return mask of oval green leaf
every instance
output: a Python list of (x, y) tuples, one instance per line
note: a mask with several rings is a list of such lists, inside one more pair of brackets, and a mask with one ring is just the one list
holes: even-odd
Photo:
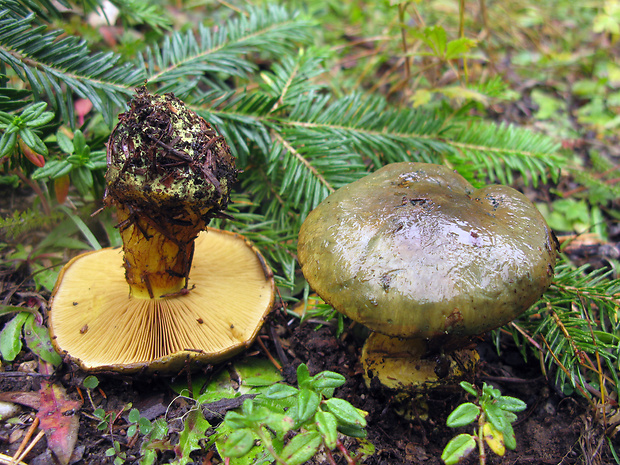
[(495, 402), (501, 409), (506, 410), (512, 412), (519, 412), (524, 410), (527, 408), (527, 404), (523, 401), (517, 398), (512, 397), (508, 396), (502, 396)]
[(231, 433), (223, 444), (221, 450), (223, 456), (233, 458), (241, 457), (249, 452), (254, 445), (254, 438), (249, 429), (240, 429)]
[(468, 456), (476, 447), (476, 441), (470, 434), (460, 434), (451, 440), (446, 446), (441, 456), (441, 458), (446, 465), (455, 465), (463, 458)]
[(472, 403), (465, 403), (458, 406), (448, 417), (446, 422), (447, 426), (454, 428), (463, 426), (467, 425), (471, 423), (477, 418), (480, 413), (480, 408)]
[(289, 385), (278, 383), (269, 387), (263, 395), (269, 399), (281, 399), (290, 397), (296, 395), (299, 391), (295, 388)]
[(332, 450), (337, 446), (338, 432), (338, 423), (336, 417), (329, 412), (319, 410), (315, 416), (315, 420), (318, 430), (321, 434), (327, 447)]
[(13, 361), (17, 356), (21, 350), (22, 346), (21, 336), (21, 332), (26, 319), (30, 314), (26, 312), (20, 312), (6, 324), (4, 328), (0, 333), (0, 354), (5, 361)]
[(325, 404), (329, 412), (330, 412), (337, 418), (338, 422), (343, 424), (364, 427), (366, 426), (365, 412), (362, 411), (356, 408), (348, 402), (342, 399), (336, 398), (331, 398), (326, 401)]
[(290, 440), (282, 452), (281, 457), (287, 465), (299, 465), (304, 463), (314, 456), (322, 443), (321, 435), (316, 431), (308, 431), (298, 435)]
[(319, 395), (315, 392), (308, 389), (303, 389), (299, 391), (297, 405), (297, 419), (300, 424), (302, 424), (312, 417), (316, 412), (318, 408), (320, 403), (320, 399)]
[(62, 359), (53, 347), (50, 338), (47, 328), (38, 322), (37, 321), (34, 314), (29, 314), (24, 326), (24, 337), (27, 347), (41, 359), (55, 366), (58, 366), (62, 363)]

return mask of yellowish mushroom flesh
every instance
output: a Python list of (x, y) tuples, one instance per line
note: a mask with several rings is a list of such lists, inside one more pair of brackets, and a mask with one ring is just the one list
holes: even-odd
[(478, 353), (471, 349), (460, 349), (443, 356), (425, 358), (427, 347), (426, 341), (422, 339), (404, 339), (386, 336), (376, 332), (370, 334), (363, 347), (361, 358), (366, 384), (370, 386), (372, 379), (376, 377), (383, 386), (393, 390), (428, 389), (441, 385), (453, 380), (461, 379), (473, 371), (479, 359)]
[(123, 254), (121, 248), (110, 248), (84, 254), (71, 260), (62, 270), (51, 300), (50, 330), (56, 350), (66, 354), (86, 370), (149, 371), (178, 369), (189, 361), (214, 363), (230, 357), (246, 348), (252, 343), (273, 303), (275, 290), (272, 274), (258, 251), (243, 236), (210, 228), (196, 238), (189, 290), (173, 296), (151, 298), (147, 296), (130, 294), (123, 266)]

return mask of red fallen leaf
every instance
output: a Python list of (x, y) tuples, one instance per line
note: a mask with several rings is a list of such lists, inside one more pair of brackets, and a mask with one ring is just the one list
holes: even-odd
[[(72, 453), (78, 438), (79, 420), (78, 412), (83, 402), (68, 399), (65, 390), (61, 385), (43, 381), (39, 392), (40, 396), (40, 404), (37, 416), (40, 421), (40, 426), (45, 432), (48, 446), (62, 465), (68, 465)], [(44, 368), (48, 364), (41, 364), (42, 371), (48, 371)]]
[(35, 392), (12, 391), (10, 392), (0, 392), (0, 401), (16, 403), (22, 405), (38, 410), (40, 406), (40, 394)]

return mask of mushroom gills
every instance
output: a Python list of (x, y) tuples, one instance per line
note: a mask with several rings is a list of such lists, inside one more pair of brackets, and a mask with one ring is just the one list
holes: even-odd
[(112, 248), (86, 253), (71, 260), (62, 270), (53, 296), (50, 326), (54, 344), (60, 353), (67, 353), (85, 369), (134, 371), (139, 369), (168, 370), (180, 367), (187, 361), (213, 363), (232, 356), (250, 346), (273, 302), (274, 288), (272, 276), (259, 253), (247, 240), (236, 234), (210, 228), (198, 236), (195, 243), (197, 258), (191, 268), (192, 288), (186, 294), (152, 299), (132, 296), (125, 280), (122, 249)]

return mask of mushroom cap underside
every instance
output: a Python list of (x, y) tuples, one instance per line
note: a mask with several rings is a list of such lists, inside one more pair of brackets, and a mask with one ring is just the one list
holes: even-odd
[(126, 279), (121, 248), (109, 248), (83, 254), (69, 261), (61, 272), (52, 297), (49, 323), (53, 344), (60, 354), (66, 354), (86, 370), (139, 371), (175, 370), (189, 362), (213, 363), (229, 358), (248, 347), (254, 340), (273, 303), (275, 290), (273, 276), (260, 253), (243, 236), (211, 228), (196, 238), (194, 258), (190, 273), (189, 292), (179, 295), (150, 299), (131, 297)]
[(404, 162), (388, 165), (369, 175), (336, 191), (311, 212), (303, 224), (299, 234), (298, 255), (304, 275), (314, 290), (327, 302), (351, 318), (375, 331), (392, 336), (429, 338), (444, 334), (467, 336), (484, 333), (513, 319), (536, 302), (551, 282), (556, 258), (556, 244), (542, 215), (524, 195), (510, 187), (494, 185), (476, 189), (457, 173), (440, 165)]

